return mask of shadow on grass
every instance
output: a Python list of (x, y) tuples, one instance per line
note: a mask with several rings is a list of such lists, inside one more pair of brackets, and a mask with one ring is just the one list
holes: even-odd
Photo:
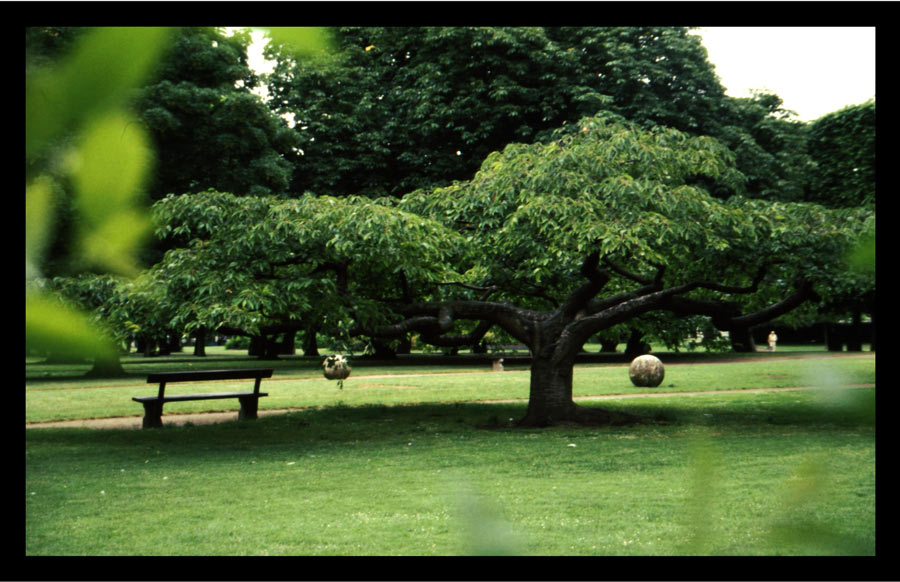
[(875, 424), (875, 388), (829, 390), (819, 390), (746, 394), (733, 394), (728, 396), (708, 395), (661, 399), (655, 402), (638, 404), (631, 402), (604, 403), (604, 407), (620, 407), (630, 413), (660, 424), (699, 425), (726, 430), (761, 429), (774, 426), (793, 427), (809, 431), (829, 430), (836, 428), (873, 428)]
[(816, 392), (802, 392), (696, 396), (667, 398), (652, 402), (618, 401), (588, 405), (617, 413), (635, 415), (643, 421), (634, 425), (601, 427), (570, 424), (544, 428), (520, 428), (516, 426), (526, 411), (526, 403), (471, 403), (339, 406), (293, 411), (248, 422), (238, 421), (204, 425), (167, 426), (154, 430), (61, 428), (30, 431), (27, 437), (44, 441), (76, 439), (84, 443), (183, 443), (189, 448), (200, 442), (209, 446), (242, 443), (248, 446), (259, 445), (407, 441), (426, 434), (454, 435), (490, 432), (528, 433), (581, 431), (595, 433), (632, 431), (638, 436), (647, 430), (686, 429), (698, 427), (729, 433), (761, 433), (777, 428), (812, 433), (841, 429), (872, 430), (875, 422), (875, 389), (852, 389), (826, 397)]

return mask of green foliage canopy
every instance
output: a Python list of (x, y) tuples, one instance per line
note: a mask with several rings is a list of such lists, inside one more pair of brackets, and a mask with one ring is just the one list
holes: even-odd
[(166, 198), (155, 205), (160, 234), (182, 240), (154, 269), (161, 283), (178, 296), (173, 302), (184, 324), (256, 335), (313, 327), (327, 329), (333, 335), (396, 339), (417, 332), (423, 341), (437, 345), (473, 345), (494, 325), (529, 347), (533, 355), (529, 409), (523, 423), (536, 426), (565, 420), (610, 422), (603, 412), (581, 410), (572, 399), (572, 368), (576, 354), (590, 337), (622, 323), (661, 312), (708, 317), (717, 329), (743, 331), (789, 312), (815, 296), (815, 285), (833, 280), (841, 261), (858, 237), (860, 221), (840, 221), (837, 213), (809, 203), (774, 203), (735, 195), (722, 202), (699, 185), (707, 181), (739, 192), (744, 178), (733, 168), (733, 154), (716, 140), (655, 126), (647, 130), (610, 113), (587, 118), (557, 133), (550, 143), (512, 144), (486, 158), (473, 180), (409, 193), (401, 199), (304, 195), (297, 199), (247, 198), (216, 192)]
[[(337, 52), (330, 58), (296, 60), (280, 53), (275, 43), (268, 52), (278, 63), (267, 82), (274, 110), (294, 115), (303, 155), (292, 159), (296, 167), (291, 191), (333, 195), (402, 196), (415, 189), (449, 185), (453, 180), (471, 180), (486, 156), (510, 144), (551, 141), (555, 129), (603, 111), (616, 113), (644, 127), (665, 126), (688, 134), (714, 136), (736, 154), (737, 168), (748, 177), (746, 195), (784, 201), (801, 200), (800, 175), (808, 165), (802, 142), (802, 124), (791, 120), (777, 96), (761, 94), (747, 100), (726, 96), (699, 36), (682, 27), (348, 27), (333, 30)], [(724, 198), (734, 193), (724, 188), (713, 193)]]
[(402, 195), (417, 188), (442, 185), (472, 177), (485, 157), (512, 142), (530, 142), (549, 137), (553, 129), (605, 109), (654, 124), (667, 124), (685, 131), (702, 132), (724, 94), (697, 36), (689, 35), (687, 29), (666, 27), (576, 28), (507, 27), (349, 27), (333, 30), (338, 52), (333, 58), (295, 60), (280, 54), (275, 44), (269, 54), (279, 59), (267, 83), (275, 110), (295, 115), (304, 155), (295, 159), (297, 166), (293, 190), (327, 194)]
[(326, 318), (345, 331), (351, 321), (384, 322), (380, 299), (390, 298), (400, 277), (418, 281), (442, 279), (462, 245), (459, 236), (436, 223), (394, 208), (391, 201), (351, 197), (344, 199), (308, 196), (288, 200), (270, 197), (240, 198), (230, 194), (211, 191), (186, 197), (170, 196), (153, 205), (161, 237), (180, 241), (183, 246), (168, 251), (162, 261), (152, 269), (153, 276), (164, 282), (177, 307), (176, 320), (189, 330), (202, 326), (210, 329), (227, 328), (255, 336), (267, 329), (306, 326), (311, 318), (320, 321)]
[[(240, 198), (217, 191), (163, 199), (154, 208), (161, 236), (177, 239), (182, 248), (171, 250), (154, 270), (174, 289), (184, 285), (182, 315), (184, 324), (254, 330), (313, 317), (371, 331), (413, 316), (404, 309), (415, 302), (472, 301), (489, 291), (494, 299), (530, 309), (553, 310), (572, 300), (585, 283), (585, 264), (595, 257), (612, 279), (602, 289), (612, 295), (633, 293), (636, 284), (656, 283), (707, 305), (728, 303), (731, 315), (763, 310), (794, 290), (799, 276), (809, 284), (825, 282), (834, 275), (834, 260), (849, 247), (857, 221), (839, 222), (819, 206), (796, 203), (772, 203), (735, 196), (723, 203), (694, 183), (697, 175), (740, 191), (743, 177), (733, 167), (733, 155), (717, 141), (657, 127), (647, 131), (612, 114), (587, 118), (561, 132), (548, 144), (513, 144), (487, 157), (474, 180), (411, 193), (399, 201), (358, 197)], [(579, 298), (579, 309), (590, 311), (604, 303), (591, 295)], [(656, 307), (686, 309), (688, 304), (660, 304)], [(484, 312), (474, 309), (468, 318), (477, 321)]]
[(286, 122), (272, 113), (252, 90), (260, 82), (247, 63), (247, 47), (251, 39), (247, 31), (226, 35), (215, 28), (183, 28), (175, 33), (172, 47), (161, 64), (154, 81), (141, 88), (135, 99), (135, 106), (152, 137), (159, 160), (149, 188), (151, 199), (156, 200), (170, 193), (181, 194), (214, 188), (244, 195), (260, 195), (281, 194), (287, 190), (293, 168), (289, 160), (295, 155), (298, 136), (288, 128)]
[(814, 164), (809, 180), (809, 199), (824, 205), (848, 207), (875, 203), (876, 183), (876, 109), (874, 99), (859, 105), (849, 106), (815, 120), (810, 124), (807, 137), (809, 153)]

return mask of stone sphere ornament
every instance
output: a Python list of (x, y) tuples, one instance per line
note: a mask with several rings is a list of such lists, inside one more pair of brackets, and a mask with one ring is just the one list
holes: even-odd
[(632, 383), (638, 387), (656, 387), (660, 385), (664, 377), (664, 367), (661, 361), (657, 357), (650, 355), (643, 355), (634, 359), (631, 363), (629, 369), (629, 377)]

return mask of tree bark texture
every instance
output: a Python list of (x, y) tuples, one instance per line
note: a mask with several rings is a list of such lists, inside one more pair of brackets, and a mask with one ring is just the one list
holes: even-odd
[(549, 358), (542, 358), (535, 356), (532, 361), (530, 376), (529, 403), (526, 415), (519, 424), (523, 426), (547, 426), (570, 420), (574, 420), (577, 406), (573, 399), (573, 365), (555, 361)]

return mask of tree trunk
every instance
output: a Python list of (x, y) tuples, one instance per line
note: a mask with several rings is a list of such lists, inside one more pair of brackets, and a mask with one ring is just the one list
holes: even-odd
[(639, 417), (625, 413), (608, 411), (599, 408), (578, 406), (573, 400), (573, 360), (555, 361), (534, 354), (531, 367), (529, 403), (525, 417), (517, 424), (521, 427), (544, 427), (563, 423), (602, 426), (640, 423)]
[(397, 352), (391, 348), (389, 342), (374, 338), (372, 338), (371, 343), (374, 350), (374, 358), (380, 360), (390, 360), (397, 359)]
[(125, 376), (126, 373), (117, 354), (116, 356), (100, 357), (95, 358), (92, 369), (86, 373), (86, 377), (96, 377), (101, 378)]
[(615, 353), (618, 345), (618, 340), (613, 339), (611, 340), (601, 340), (601, 346), (600, 353)]
[(265, 355), (265, 338), (261, 336), (251, 336), (248, 351), (248, 356), (256, 356), (260, 357)]
[(756, 347), (750, 329), (745, 327), (741, 327), (739, 328), (733, 328), (729, 330), (729, 338), (734, 352), (756, 352)]
[(303, 337), (303, 352), (305, 356), (319, 356), (319, 354), (315, 328), (310, 328), (305, 331)]
[(575, 421), (577, 404), (573, 400), (572, 376), (573, 370), (573, 363), (556, 363), (549, 359), (533, 355), (530, 376), (529, 404), (526, 414), (519, 426), (547, 426), (566, 421)]
[(168, 349), (168, 353), (179, 353), (183, 352), (182, 336), (181, 332), (174, 332), (168, 335), (167, 334), (166, 342)]
[(849, 327), (847, 341), (847, 352), (858, 352), (862, 351), (863, 339), (863, 334), (862, 315), (860, 309), (854, 309), (852, 316), (852, 322)]
[(282, 350), (282, 346), (281, 342), (277, 341), (275, 337), (263, 336), (263, 353), (258, 357), (262, 360), (278, 360)]
[(295, 342), (296, 331), (289, 331), (284, 333), (283, 338), (281, 342), (280, 355), (293, 355), (296, 353)]
[(840, 352), (843, 351), (843, 335), (838, 324), (826, 323), (825, 326), (826, 340), (827, 350)]
[(206, 328), (199, 328), (195, 334), (195, 342), (193, 355), (197, 357), (206, 357), (205, 347), (206, 339), (207, 335)]
[(643, 333), (639, 331), (632, 329), (626, 344), (625, 352), (626, 356), (633, 358), (650, 352), (650, 345), (647, 343), (642, 341)]

